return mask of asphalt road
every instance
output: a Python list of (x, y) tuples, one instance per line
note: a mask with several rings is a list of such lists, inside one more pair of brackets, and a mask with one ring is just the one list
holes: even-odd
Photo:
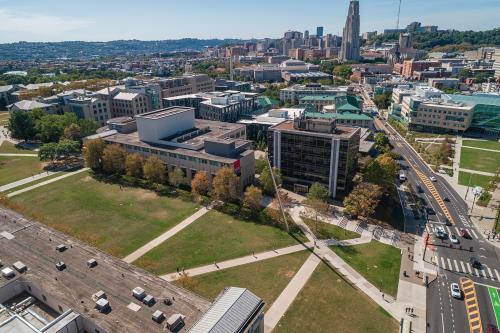
[[(500, 291), (500, 251), (485, 240), (483, 235), (476, 229), (468, 217), (468, 206), (458, 194), (443, 178), (436, 174), (423, 162), (419, 156), (401, 136), (384, 121), (376, 119), (375, 123), (377, 128), (384, 130), (388, 133), (395, 151), (403, 156), (402, 167), (406, 169), (407, 177), (407, 185), (412, 186), (418, 196), (424, 200), (420, 225), (416, 230), (424, 237), (427, 232), (430, 236), (427, 251), (432, 254), (431, 261), (435, 266), (439, 277), (429, 287), (427, 295), (427, 312), (428, 332), (445, 333), (465, 333), (470, 331), (465, 302), (451, 297), (450, 284), (454, 282), (458, 284), (461, 277), (467, 277), (473, 281), (476, 292), (476, 299), (480, 314), (483, 332), (487, 332), (488, 325), (500, 325), (497, 321), (494, 310), (491, 297), (488, 291), (488, 286)], [(440, 226), (444, 228), (448, 237), (442, 240), (435, 237), (435, 229)], [(432, 176), (437, 177), (437, 182), (431, 182), (436, 191), (431, 191), (427, 182), (422, 181), (422, 175), (428, 178)], [(476, 257), (482, 264), (482, 269), (474, 269), (470, 264), (470, 257)], [(460, 229), (466, 229), (472, 238), (468, 239), (460, 237)], [(460, 244), (452, 244), (449, 237), (453, 233), (459, 240)], [(449, 214), (451, 225), (446, 225), (446, 209)], [(426, 207), (432, 208), (436, 214), (426, 214)], [(416, 189), (417, 184), (421, 186), (424, 191), (420, 194)], [(450, 201), (444, 201), (445, 196)]]

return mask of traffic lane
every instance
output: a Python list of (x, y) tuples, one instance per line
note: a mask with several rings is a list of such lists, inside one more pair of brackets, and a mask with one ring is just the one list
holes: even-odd
[(443, 294), (441, 284), (441, 276), (437, 276), (439, 277), (431, 283), (428, 290), (427, 295), (427, 324), (428, 328), (427, 332), (434, 333), (446, 333), (445, 319), (444, 314), (444, 309)]
[(463, 298), (457, 299), (451, 295), (451, 283), (455, 283), (459, 284), (459, 276), (447, 273), (444, 273), (446, 285), (446, 291), (448, 298), (448, 302), (450, 309), (451, 316), (450, 318), (453, 322), (453, 331), (457, 333), (469, 333), (467, 315), (464, 303)]
[[(475, 285), (481, 317), (481, 322), (485, 331), (488, 325), (492, 325), (497, 326), (496, 318), (494, 309), (490, 295), (487, 286), (475, 282)], [(498, 294), (498, 289), (497, 292)]]

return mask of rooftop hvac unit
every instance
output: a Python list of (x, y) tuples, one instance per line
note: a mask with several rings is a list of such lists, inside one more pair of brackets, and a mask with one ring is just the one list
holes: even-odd
[(146, 295), (143, 299), (143, 303), (146, 305), (151, 307), (152, 306), (155, 304), (155, 298), (151, 295), (147, 294), (149, 295)]
[(15, 273), (11, 268), (7, 267), (1, 270), (1, 272), (2, 276), (8, 279), (13, 278), (15, 275)]
[(96, 266), (97, 266), (97, 261), (94, 259), (89, 259), (87, 262), (87, 264), (88, 268), (92, 268)]
[(161, 323), (165, 318), (165, 316), (163, 312), (159, 310), (156, 310), (152, 315), (152, 320), (158, 323)]
[(102, 298), (98, 300), (97, 299), (95, 308), (100, 312), (103, 313), (109, 312), (111, 309), (109, 303), (110, 302), (106, 299)]
[(140, 287), (136, 287), (131, 291), (133, 292), (133, 296), (137, 299), (141, 301), (145, 298), (146, 294), (144, 290)]
[(27, 266), (20, 261), (15, 262), (12, 266), (19, 272), (22, 273), (26, 271), (27, 271)]
[(172, 332), (177, 332), (180, 327), (184, 326), (184, 322), (185, 316), (181, 314), (174, 314), (168, 318), (166, 325), (168, 329)]

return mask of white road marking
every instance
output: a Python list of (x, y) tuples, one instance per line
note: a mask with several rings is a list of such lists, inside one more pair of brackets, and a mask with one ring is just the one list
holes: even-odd
[(448, 234), (452, 234), (452, 233), (451, 229), (447, 226), (445, 226), (446, 230), (447, 230)]
[(454, 227), (455, 230), (457, 235), (461, 234), (460, 233), (459, 229), (456, 227)]
[(466, 263), (467, 270), (469, 274), (473, 274), (472, 273), (471, 267), (469, 263)]
[(452, 263), (451, 265), (451, 261), (448, 257), (447, 259), (447, 262), (450, 270), (453, 270)]
[(441, 267), (444, 268), (446, 268), (445, 262), (443, 257), (440, 257), (442, 265)]
[(481, 275), (479, 276), (483, 277), (486, 277), (486, 273), (483, 267), (480, 271)]
[(498, 282), (499, 280), (500, 282), (500, 276), (497, 270), (495, 268), (494, 270), (496, 277)]
[(459, 272), (458, 264), (456, 260), (454, 258), (453, 263), (454, 261), (455, 271)]
[(490, 268), (488, 267), (486, 267), (489, 274), (490, 279), (491, 279), (495, 278), (493, 276), (493, 274)]
[(480, 276), (479, 273), (478, 269), (476, 268), (474, 268), (474, 271), (476, 276)]
[(470, 229), (471, 233), (473, 234), (476, 239), (480, 238), (476, 235), (476, 234), (473, 229)]
[(460, 261), (461, 269), (462, 269), (461, 272), (465, 273), (466, 272), (465, 267), (463, 261)]

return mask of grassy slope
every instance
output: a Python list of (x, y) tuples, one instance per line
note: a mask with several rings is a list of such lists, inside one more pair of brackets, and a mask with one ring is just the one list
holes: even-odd
[(42, 171), (42, 165), (37, 157), (10, 157), (0, 156), (0, 184), (3, 185), (19, 180), (29, 177)]
[(358, 238), (361, 236), (356, 233), (328, 223), (320, 222), (317, 223), (317, 229), (316, 226), (316, 220), (308, 218), (303, 218), (303, 220), (315, 234), (317, 238), (324, 239), (329, 239), (334, 238), (338, 240), (346, 240), (351, 239)]
[(465, 146), (474, 147), (487, 149), (498, 150), (500, 151), (500, 142), (496, 141), (487, 141), (467, 140), (463, 140), (462, 142), (462, 146)]

